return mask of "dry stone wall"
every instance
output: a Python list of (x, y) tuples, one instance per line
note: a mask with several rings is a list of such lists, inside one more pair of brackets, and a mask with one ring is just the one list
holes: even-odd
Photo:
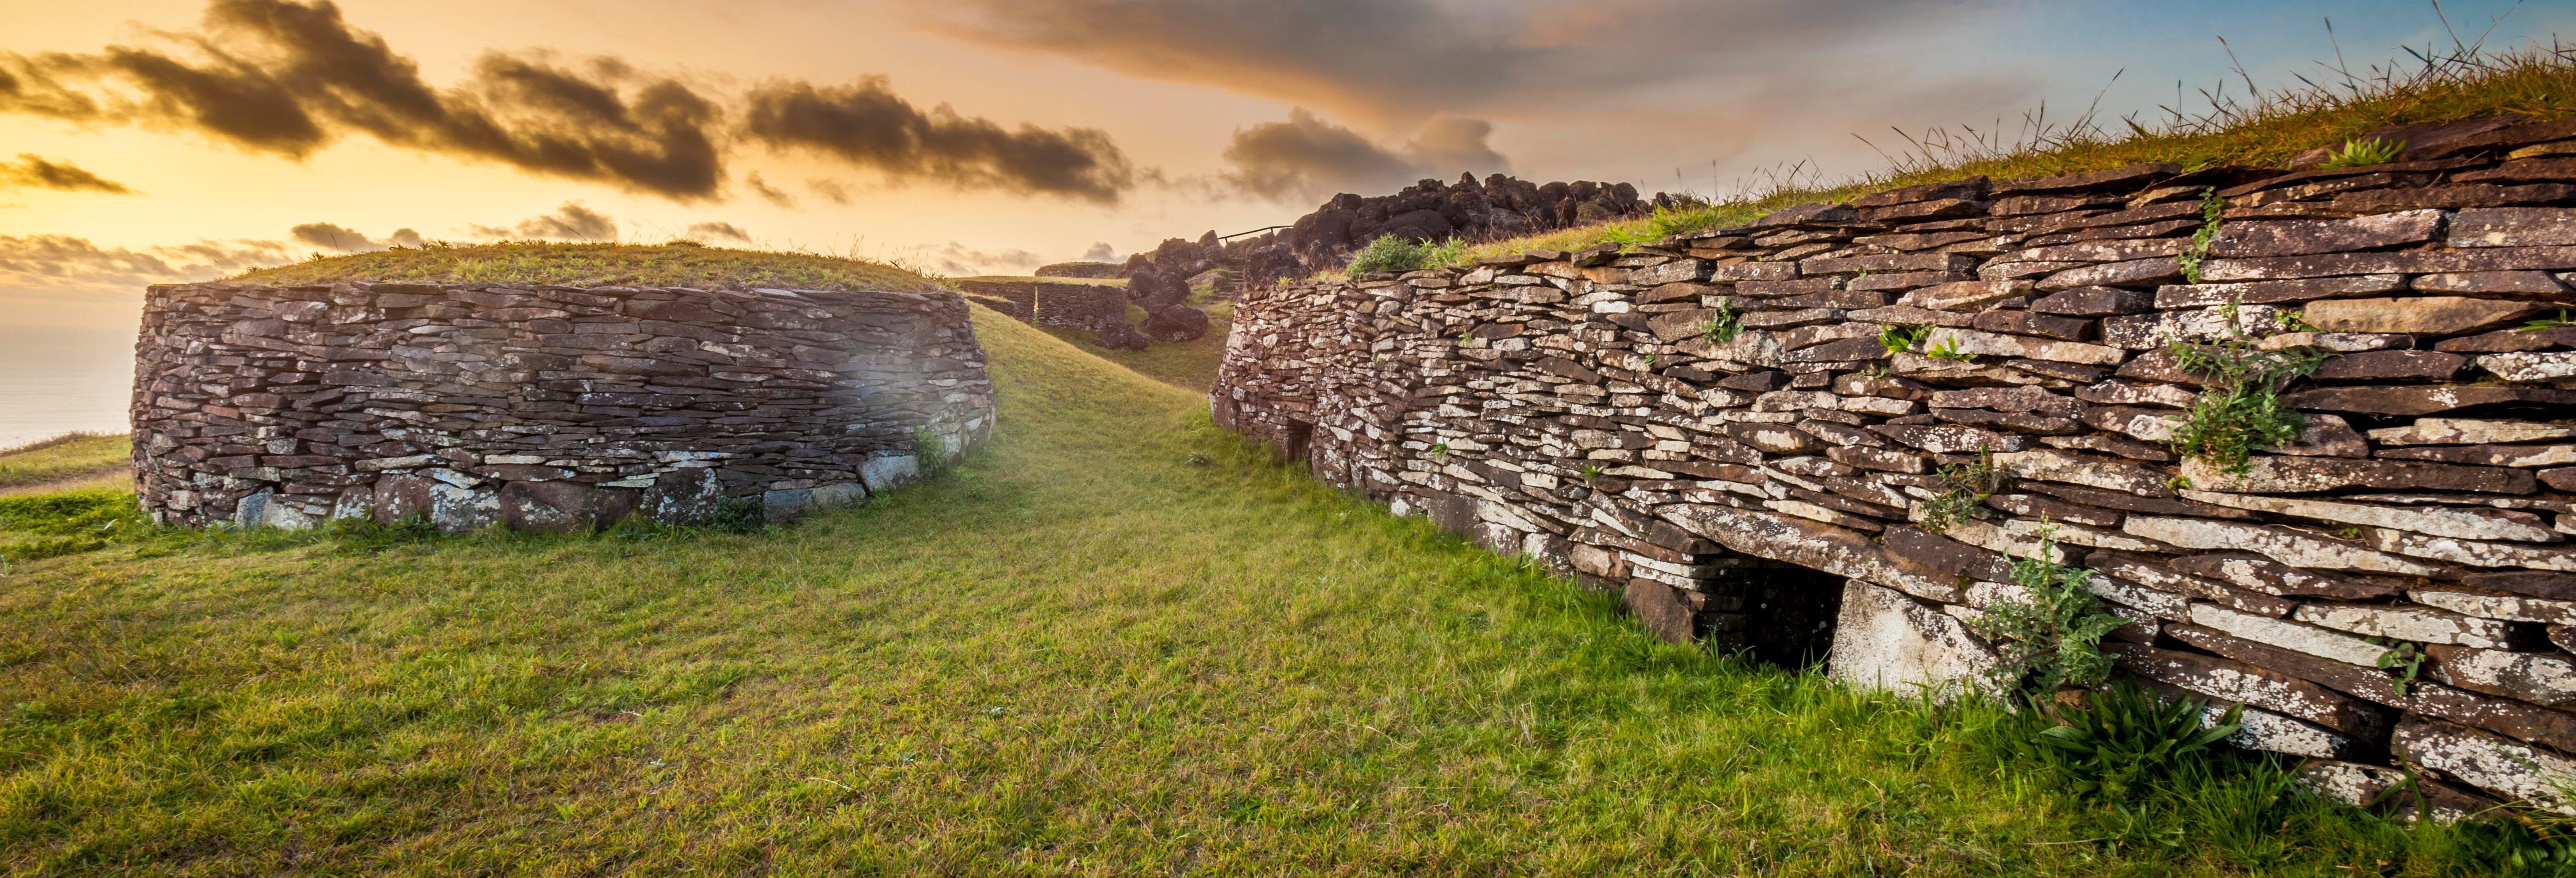
[(967, 297), (1027, 324), (1100, 332), (1126, 320), (1127, 293), (1123, 286), (1075, 279), (1066, 281), (966, 279), (955, 282)]
[(303, 528), (346, 517), (392, 522), (419, 515), (449, 531), (495, 524), (561, 532), (603, 526), (634, 512), (671, 523), (699, 520), (756, 499), (765, 518), (782, 521), (810, 508), (852, 504), (918, 476), (921, 452), (960, 456), (991, 434), (994, 399), (963, 299), (951, 292), (588, 288), (362, 283), (288, 287), (211, 284), (152, 286), (145, 301), (132, 415), (139, 502), (160, 521), (202, 526), (218, 522)]
[[(2576, 779), (2576, 436), (2576, 325), (2524, 329), (2576, 302), (2576, 124), (2485, 121), (2384, 132), (2410, 146), (2397, 162), (2367, 167), (2186, 170), (2166, 164), (2016, 181), (1962, 180), (1783, 210), (1744, 227), (1684, 235), (1652, 246), (1492, 258), (1463, 269), (1279, 285), (1249, 293), (1239, 310), (1211, 403), (1218, 421), (1306, 463), (1319, 477), (1624, 595), (1640, 621), (1667, 635), (1757, 646), (1782, 630), (1772, 607), (1830, 605), (1832, 673), (1857, 685), (1942, 692), (1983, 685), (1997, 653), (1967, 622), (2016, 593), (2008, 568), (2053, 532), (2056, 561), (2091, 569), (2093, 588), (2127, 623), (2106, 646), (2119, 667), (2156, 685), (2246, 707), (2239, 745), (2309, 756), (2308, 779), (2331, 795), (2364, 802), (2421, 768), (2430, 805), (2453, 816), (2501, 799), (2569, 806), (2556, 784)], [(2331, 355), (2283, 396), (2306, 420), (2295, 442), (2256, 452), (2243, 472), (2176, 455), (2169, 439), (2214, 378), (2181, 367), (2174, 345), (2231, 341), (2250, 349)], [(1932, 506), (1984, 454), (2010, 477), (1963, 521), (1927, 528)], [(2429, 652), (2418, 678), (2402, 684), (2379, 660), (2405, 642)], [(2214, 239), (2195, 245), (2211, 192), (2225, 205)]]

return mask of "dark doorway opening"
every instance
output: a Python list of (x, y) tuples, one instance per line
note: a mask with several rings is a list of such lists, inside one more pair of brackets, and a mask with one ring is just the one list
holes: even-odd
[(1830, 654), (1846, 578), (1811, 569), (1755, 559), (1752, 565), (1725, 571), (1711, 583), (1713, 604), (1733, 603), (1738, 609), (1708, 621), (1712, 642), (1745, 650), (1756, 661), (1795, 671), (1823, 662)]
[(1288, 420), (1283, 424), (1281, 442), (1278, 452), (1283, 462), (1307, 463), (1310, 454), (1314, 424), (1296, 420)]

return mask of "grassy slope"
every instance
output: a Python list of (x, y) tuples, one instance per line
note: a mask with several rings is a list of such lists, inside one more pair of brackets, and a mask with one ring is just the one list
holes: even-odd
[[(1144, 351), (1114, 350), (1098, 346), (1099, 334), (1072, 329), (1042, 328), (1046, 333), (1093, 355), (1144, 376), (1203, 395), (1212, 388), (1222, 359), (1235, 303), (1207, 298), (1203, 293), (1194, 296), (1190, 304), (1204, 309), (1209, 317), (1209, 328), (1201, 338), (1186, 342), (1172, 343), (1156, 340)], [(1150, 315), (1143, 309), (1131, 304), (1128, 309), (1128, 323), (1141, 325)]]
[(16, 448), (0, 449), (0, 496), (46, 491), (77, 490), (123, 485), (130, 476), (129, 437), (75, 433)]
[(234, 280), (279, 285), (327, 283), (355, 278), (421, 283), (488, 282), (552, 284), (578, 286), (628, 284), (706, 288), (785, 287), (807, 289), (920, 289), (932, 283), (921, 276), (890, 265), (821, 255), (737, 250), (686, 244), (646, 245), (523, 243), (409, 248), (323, 259), (246, 272)]

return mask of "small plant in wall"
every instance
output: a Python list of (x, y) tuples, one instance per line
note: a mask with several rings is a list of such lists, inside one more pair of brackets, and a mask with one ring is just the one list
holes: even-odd
[(951, 466), (948, 443), (939, 433), (925, 426), (915, 430), (912, 439), (912, 451), (916, 459), (920, 475), (924, 480), (933, 479), (945, 473)]
[(2214, 187), (2204, 190), (2202, 197), (2203, 224), (2194, 234), (2190, 243), (2176, 256), (2176, 260), (2187, 283), (2197, 284), (2202, 282), (2202, 272), (2213, 243), (2223, 224), (2225, 202)]
[(1910, 325), (1892, 324), (1883, 328), (1878, 338), (1879, 343), (1891, 356), (1896, 354), (1910, 352), (1923, 342), (1934, 327), (1929, 324), (1916, 324)]
[(1716, 314), (1703, 325), (1701, 333), (1703, 341), (1712, 346), (1730, 342), (1741, 335), (1744, 330), (1740, 317), (1733, 309), (1729, 300), (1720, 297), (1715, 304)]
[(1444, 440), (1433, 443), (1429, 451), (1430, 455), (1437, 460), (1445, 461), (1451, 452), (1450, 445)]
[(2376, 667), (2388, 672), (2392, 679), (2392, 689), (2397, 696), (2405, 696), (2411, 684), (2416, 680), (2427, 657), (2422, 644), (2383, 637), (2372, 636), (2363, 638), (2367, 642), (2388, 648), (2375, 661)]
[(1966, 352), (1960, 348), (1958, 336), (1945, 336), (1939, 343), (1926, 352), (1927, 356), (1936, 359), (1948, 360), (1972, 364), (1976, 362), (1978, 355)]
[(2262, 351), (2236, 327), (2234, 304), (2222, 310), (2228, 321), (2228, 339), (2205, 343), (2173, 342), (2170, 348), (2181, 370), (2205, 377), (2209, 383), (2173, 430), (2169, 442), (2180, 456), (2211, 462), (2230, 474), (2247, 472), (2252, 451), (2295, 443), (2305, 424), (2304, 416), (2282, 404), (2280, 392), (2288, 384), (2315, 371), (2331, 354), (2307, 348)]
[(2099, 639), (2124, 623), (2119, 617), (2106, 612), (2088, 585), (2092, 572), (2052, 561), (2057, 549), (2044, 524), (2036, 551), (2013, 561), (2010, 575), (2023, 594), (1989, 605), (1970, 626), (1994, 645), (2001, 657), (1991, 677), (1998, 688), (2048, 698), (2063, 687), (2087, 687), (2100, 683), (2110, 672), (2110, 660), (2098, 650)]
[(2402, 140), (2392, 141), (2381, 138), (2371, 138), (2362, 140), (2348, 140), (2340, 148), (2329, 151), (2328, 157), (2321, 167), (2331, 168), (2360, 167), (2390, 163), (2398, 159), (2408, 143)]
[(2004, 489), (2011, 479), (2011, 472), (1994, 461), (1991, 449), (1980, 449), (1977, 459), (1968, 463), (1940, 467), (1936, 476), (1942, 489), (1939, 495), (1923, 502), (1925, 516), (1919, 523), (1926, 531), (1939, 534), (1967, 519), (1986, 498)]

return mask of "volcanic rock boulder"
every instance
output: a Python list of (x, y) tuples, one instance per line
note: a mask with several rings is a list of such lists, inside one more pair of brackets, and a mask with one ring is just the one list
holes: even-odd
[(1197, 339), (1206, 333), (1210, 320), (1204, 311), (1185, 305), (1175, 304), (1155, 312), (1143, 327), (1143, 333), (1151, 338), (1167, 342), (1183, 342)]

